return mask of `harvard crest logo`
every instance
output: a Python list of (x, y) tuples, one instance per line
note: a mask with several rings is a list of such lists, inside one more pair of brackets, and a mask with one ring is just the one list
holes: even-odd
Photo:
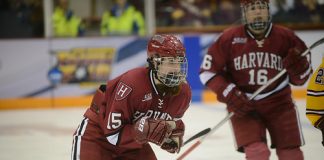
[(132, 90), (132, 88), (122, 82), (119, 82), (118, 86), (116, 90), (115, 97), (116, 100), (121, 100), (125, 98)]

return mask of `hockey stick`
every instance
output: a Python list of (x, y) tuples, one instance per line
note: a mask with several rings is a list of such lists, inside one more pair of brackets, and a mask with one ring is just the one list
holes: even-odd
[[(181, 155), (177, 158), (177, 160), (181, 160), (186, 156), (198, 146), (203, 142), (205, 138), (209, 137), (211, 135), (220, 127), (231, 118), (234, 114), (235, 113), (231, 112), (222, 120), (215, 126), (211, 129), (211, 131), (204, 136), (202, 138), (198, 140), (191, 146)], [(288, 70), (284, 69), (283, 70), (276, 75), (276, 76), (269, 80), (266, 84), (262, 86), (249, 97), (249, 101), (253, 99), (266, 88), (275, 81), (279, 79), (282, 75), (284, 75), (287, 71)], [(307, 49), (300, 55), (303, 56), (304, 56), (314, 48), (324, 43), (324, 38), (321, 38), (321, 39), (315, 42)]]
[(203, 136), (211, 131), (211, 128), (207, 128), (203, 130), (193, 136), (187, 140), (183, 143), (183, 146), (195, 139), (200, 137)]

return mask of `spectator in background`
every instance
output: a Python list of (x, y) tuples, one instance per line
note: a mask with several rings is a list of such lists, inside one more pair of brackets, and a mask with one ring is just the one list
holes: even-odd
[(321, 6), (320, 1), (314, 0), (272, 0), (274, 8), (275, 8), (272, 12), (273, 16), (273, 20), (274, 22), (285, 23), (315, 23), (319, 23), (324, 20), (323, 19), (323, 6)]
[(210, 3), (209, 1), (201, 0), (177, 0), (172, 3), (171, 4), (172, 8), (171, 13), (171, 25), (178, 26), (189, 26), (200, 27), (204, 25), (207, 25), (212, 24), (211, 19), (211, 14), (212, 12), (210, 7)]
[(57, 7), (55, 7), (54, 13), (52, 17), (53, 23), (54, 36), (59, 37), (75, 37), (83, 35), (84, 31), (84, 28), (82, 24), (81, 18), (80, 18), (75, 15), (74, 14), (72, 10), (68, 8), (68, 0), (58, 0), (58, 4)]
[(101, 24), (101, 29), (100, 31), (102, 36), (109, 35), (131, 35), (133, 34), (142, 36), (145, 35), (145, 24), (144, 19), (141, 12), (140, 12), (132, 5), (127, 2), (127, 0), (115, 0), (115, 5), (109, 10), (111, 11), (105, 11), (102, 17)]
[(321, 16), (321, 22), (324, 22), (324, 0), (318, 0), (319, 10), (319, 12)]
[(43, 5), (43, 1), (37, 0), (32, 0), (30, 1), (31, 15), (30, 20), (33, 27), (32, 30), (33, 33), (33, 37), (43, 37), (44, 35), (44, 18)]
[(168, 26), (172, 25), (171, 12), (173, 11), (172, 2), (171, 0), (156, 0), (155, 5), (160, 7), (155, 7), (156, 11), (156, 17), (159, 17), (159, 19), (160, 20), (156, 21), (156, 26), (161, 27)]
[(304, 0), (303, 3), (306, 7), (309, 13), (309, 17), (311, 22), (315, 23), (319, 23), (321, 21), (320, 6), (317, 1), (318, 0)]
[(0, 3), (0, 23), (1, 21), (0, 30), (0, 38), (22, 38), (33, 37), (33, 31), (32, 33), (33, 27), (30, 20), (31, 14), (31, 9), (29, 5), (22, 0), (1, 0)]
[(285, 22), (290, 21), (292, 20), (291, 14), (290, 16), (289, 11), (293, 9), (294, 7), (294, 2), (291, 0), (271, 0), (269, 5), (271, 5), (270, 8), (270, 12), (272, 16), (274, 22)]
[(215, 9), (212, 18), (213, 16), (213, 23), (216, 24), (231, 24), (235, 23), (240, 22), (241, 18), (240, 5), (234, 1), (230, 0), (220, 0), (217, 5), (216, 9)]

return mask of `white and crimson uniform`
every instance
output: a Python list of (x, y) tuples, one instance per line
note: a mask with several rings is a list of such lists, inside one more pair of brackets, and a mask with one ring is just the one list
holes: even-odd
[(306, 107), (306, 115), (307, 117), (315, 127), (319, 128), (318, 124), (323, 123), (324, 123), (324, 74), (324, 55), (323, 53), (322, 63), (316, 70), (310, 79), (307, 90)]
[[(249, 97), (259, 88), (276, 75), (283, 69), (282, 61), (287, 55), (288, 49), (296, 47), (302, 49), (306, 49), (306, 45), (291, 31), (286, 28), (270, 24), (264, 39), (259, 41), (255, 39), (251, 33), (242, 25), (226, 30), (210, 48), (205, 56), (201, 67), (200, 78), (203, 84), (216, 93), (219, 101), (224, 102), (225, 97), (235, 86), (242, 91)], [(286, 74), (273, 83), (252, 100), (254, 111), (253, 116), (247, 116), (240, 118), (234, 115), (231, 119), (238, 151), (242, 151), (243, 147), (254, 142), (266, 142), (266, 128), (270, 132), (272, 147), (283, 148), (297, 147), (304, 144), (300, 125), (299, 123), (297, 110), (291, 98), (291, 89), (289, 83), (297, 85), (301, 85), (305, 83), (311, 71), (310, 67), (303, 75), (292, 77)]]
[(155, 154), (148, 143), (142, 144), (137, 143), (134, 138), (134, 130), (133, 124), (144, 116), (157, 119), (181, 121), (183, 115), (187, 109), (191, 100), (191, 91), (187, 83), (181, 84), (181, 90), (179, 94), (175, 96), (163, 96), (159, 94), (154, 84), (152, 71), (147, 68), (137, 68), (127, 72), (120, 76), (108, 82), (106, 87), (102, 86), (100, 87), (93, 98), (91, 106), (84, 115), (84, 119), (75, 132), (74, 137), (72, 151), (72, 160), (129, 160), (136, 160), (140, 159), (151, 160), (156, 160)]

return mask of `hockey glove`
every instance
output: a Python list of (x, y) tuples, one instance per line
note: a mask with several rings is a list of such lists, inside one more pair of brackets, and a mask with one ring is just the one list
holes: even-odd
[(174, 130), (173, 130), (171, 135), (161, 147), (163, 149), (169, 152), (170, 153), (179, 153), (181, 148), (183, 144), (183, 138), (185, 127), (184, 122), (183, 124), (182, 120), (179, 120), (175, 122), (176, 125)]
[(253, 110), (252, 104), (251, 103), (245, 94), (242, 92), (236, 87), (234, 87), (230, 93), (229, 92), (227, 103), (226, 101), (228, 111), (230, 112), (234, 112), (235, 115), (239, 117), (243, 117), (244, 116)]
[(321, 130), (322, 134), (322, 144), (324, 147), (324, 116), (323, 116), (318, 120), (317, 121), (314, 126), (319, 129)]
[(134, 127), (135, 135), (135, 140), (139, 143), (143, 144), (144, 143), (151, 142), (156, 144), (160, 146), (161, 145), (169, 138), (172, 133), (172, 126), (164, 120), (158, 120), (146, 117), (143, 117), (135, 123)]
[(296, 79), (297, 77), (297, 82), (299, 79), (303, 79), (308, 76), (304, 75), (309, 68), (309, 64), (310, 65), (306, 57), (305, 56), (301, 56), (302, 53), (300, 49), (296, 48), (290, 48), (287, 55), (283, 60), (283, 64), (284, 68), (286, 68), (290, 78)]

